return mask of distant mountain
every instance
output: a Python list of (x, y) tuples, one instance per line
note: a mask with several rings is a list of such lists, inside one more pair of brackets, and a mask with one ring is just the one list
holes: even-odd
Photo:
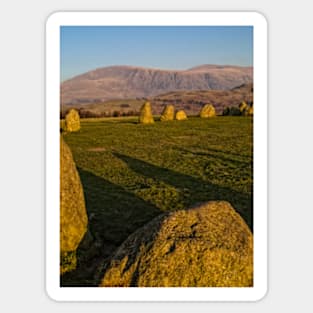
[(108, 100), (119, 99), (125, 99), (148, 98), (169, 92), (177, 91), (218, 90), (229, 90), (233, 88), (253, 81), (253, 68), (225, 65), (202, 65), (186, 70), (164, 70), (138, 67), (128, 66), (114, 66), (101, 68), (88, 72), (65, 81), (61, 85), (61, 105), (69, 105), (88, 104), (98, 102), (104, 102)]

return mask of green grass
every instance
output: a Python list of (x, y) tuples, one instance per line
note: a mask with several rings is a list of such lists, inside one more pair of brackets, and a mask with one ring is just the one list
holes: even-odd
[[(89, 219), (89, 229), (94, 241), (101, 247), (87, 258), (89, 262), (101, 262), (134, 231), (162, 212), (186, 208), (208, 200), (228, 200), (252, 229), (252, 212), (253, 160), (252, 119), (247, 117), (217, 117), (212, 119), (190, 118), (186, 121), (157, 122), (150, 125), (137, 124), (137, 118), (110, 118), (81, 120), (81, 131), (74, 133), (65, 133), (64, 138), (71, 149), (82, 181)], [(83, 266), (78, 266), (78, 277), (74, 273), (63, 279), (63, 285), (96, 284), (95, 273), (84, 274)], [(82, 260), (88, 248), (80, 252)]]

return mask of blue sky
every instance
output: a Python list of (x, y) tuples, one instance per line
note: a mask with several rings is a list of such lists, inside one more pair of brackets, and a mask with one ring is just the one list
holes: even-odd
[(248, 26), (164, 26), (76, 26), (61, 26), (61, 77), (62, 81), (96, 68), (117, 65), (128, 65), (167, 69), (186, 69), (203, 64), (237, 65), (248, 66), (253, 66), (253, 28)]

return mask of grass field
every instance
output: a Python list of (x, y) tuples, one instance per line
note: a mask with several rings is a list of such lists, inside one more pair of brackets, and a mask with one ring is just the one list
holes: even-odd
[(64, 276), (62, 280), (62, 285), (97, 285), (102, 265), (108, 257), (133, 231), (164, 211), (182, 209), (209, 200), (227, 200), (239, 212), (252, 230), (252, 221), (253, 155), (252, 118), (244, 117), (218, 117), (211, 119), (190, 118), (186, 121), (157, 122), (152, 125), (137, 124), (137, 118), (111, 118), (82, 120), (80, 132), (63, 134), (65, 140), (71, 148), (82, 181), (89, 219), (90, 238), (85, 237), (78, 251), (80, 263), (77, 270)]

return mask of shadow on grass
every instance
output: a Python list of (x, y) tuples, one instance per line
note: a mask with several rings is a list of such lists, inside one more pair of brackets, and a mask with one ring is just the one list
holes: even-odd
[(236, 211), (241, 215), (252, 231), (253, 231), (253, 210), (252, 197), (248, 194), (238, 192), (228, 188), (222, 187), (218, 185), (209, 183), (197, 178), (177, 172), (151, 164), (141, 160), (117, 153), (113, 154), (122, 160), (134, 171), (141, 175), (146, 176), (162, 181), (183, 191), (184, 198), (183, 200), (186, 208), (195, 204), (212, 200), (224, 200), (230, 202)]
[(238, 160), (238, 157), (247, 159), (247, 158), (251, 158), (248, 156), (236, 154), (230, 154), (233, 156), (237, 157), (237, 159), (232, 158), (223, 156), (220, 154), (225, 154), (229, 155), (229, 153), (221, 151), (214, 149), (207, 149), (205, 150), (212, 151), (213, 151), (213, 153), (207, 152), (203, 152), (197, 151), (197, 152), (181, 148), (174, 148), (180, 152), (192, 154), (196, 156), (202, 156), (211, 158), (218, 159), (225, 162), (230, 162), (237, 165), (242, 166), (249, 166), (251, 165), (251, 161), (246, 161)]
[(110, 259), (110, 256), (125, 239), (138, 228), (142, 226), (162, 212), (152, 204), (145, 201), (128, 192), (121, 187), (114, 184), (102, 178), (82, 169), (78, 169), (83, 187), (88, 217), (88, 230), (77, 250), (77, 269), (61, 276), (61, 286), (77, 286), (98, 286), (105, 270), (105, 266)]
[[(106, 267), (111, 260), (112, 254), (129, 235), (161, 213), (157, 207), (127, 191), (123, 188), (85, 170), (78, 169), (83, 186), (89, 222), (88, 231), (77, 249), (77, 258), (78, 262), (76, 270), (62, 275), (61, 280), (61, 286), (83, 287), (93, 287), (98, 286), (105, 273)], [(164, 182), (182, 191), (184, 206), (188, 208), (202, 202), (213, 200), (225, 200), (231, 203), (234, 208), (243, 218), (253, 232), (252, 216), (253, 212), (252, 196), (248, 194), (237, 192), (233, 190), (209, 183), (197, 178), (151, 164), (135, 158), (115, 152), (114, 156), (126, 163), (129, 168), (140, 175)]]
[[(186, 153), (190, 153), (196, 155), (212, 157), (221, 159), (221, 160), (234, 162), (251, 163), (247, 161), (244, 160), (249, 160), (251, 159), (251, 155), (247, 154), (243, 154), (235, 153), (231, 152), (207, 147), (205, 148), (205, 152), (199, 151), (192, 151), (184, 148), (178, 147), (180, 148), (175, 147), (174, 149)], [(240, 160), (237, 159), (239, 158)]]

